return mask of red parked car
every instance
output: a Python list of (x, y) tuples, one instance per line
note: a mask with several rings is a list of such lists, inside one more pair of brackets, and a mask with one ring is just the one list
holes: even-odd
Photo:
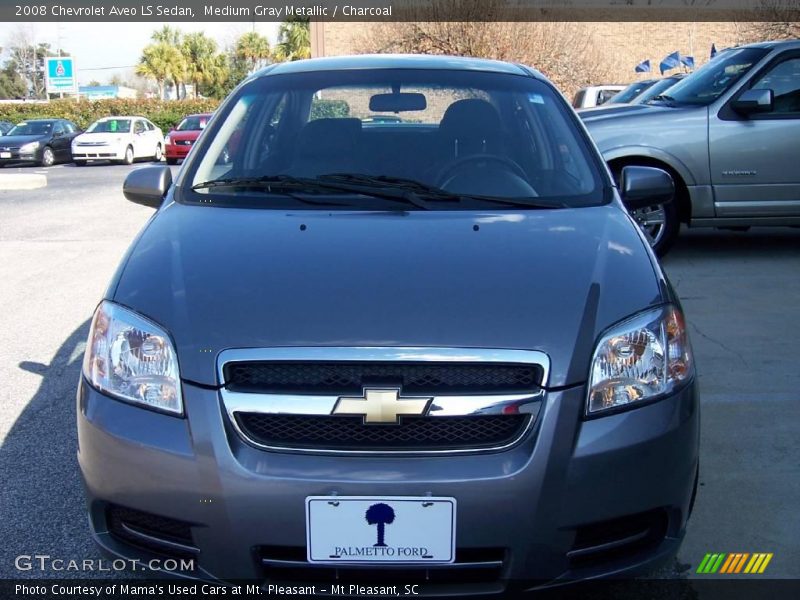
[(212, 116), (211, 114), (197, 114), (186, 116), (177, 127), (169, 131), (165, 139), (165, 154), (167, 163), (173, 165), (187, 156), (193, 145)]

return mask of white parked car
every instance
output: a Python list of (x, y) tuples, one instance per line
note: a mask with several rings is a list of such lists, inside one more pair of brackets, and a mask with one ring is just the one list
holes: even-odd
[(597, 86), (591, 86), (583, 88), (577, 92), (572, 102), (572, 106), (576, 109), (589, 108), (601, 105), (626, 87), (623, 85), (599, 85)]
[(130, 165), (134, 160), (144, 158), (156, 161), (162, 161), (164, 136), (161, 130), (146, 118), (134, 116), (112, 116), (99, 119), (89, 126), (85, 132), (74, 139), (72, 143), (72, 156), (76, 166), (84, 166), (89, 160), (108, 160)]

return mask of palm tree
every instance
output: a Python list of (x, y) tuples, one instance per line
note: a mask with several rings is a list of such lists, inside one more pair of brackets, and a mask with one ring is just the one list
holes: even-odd
[(163, 98), (167, 80), (172, 81), (176, 88), (176, 98), (179, 94), (180, 86), (186, 79), (186, 62), (183, 56), (176, 47), (163, 42), (151, 44), (144, 48), (142, 56), (136, 68), (136, 74), (155, 80), (159, 91), (159, 97)]
[(384, 503), (378, 503), (369, 507), (365, 516), (366, 520), (369, 525), (377, 525), (377, 543), (373, 545), (377, 547), (382, 547), (386, 546), (384, 537), (385, 533), (385, 525), (393, 523), (395, 518), (395, 513), (391, 506)]
[(160, 30), (154, 31), (151, 35), (152, 41), (156, 43), (163, 43), (175, 46), (181, 45), (182, 33), (179, 29), (170, 27), (169, 25), (164, 25)]
[(169, 74), (168, 61), (166, 55), (165, 46), (161, 44), (151, 44), (144, 48), (142, 55), (136, 67), (136, 74), (146, 78), (155, 80), (158, 90), (159, 99), (163, 99), (164, 93), (164, 87)]
[(187, 67), (186, 74), (188, 78), (194, 85), (195, 98), (199, 96), (199, 88), (201, 84), (212, 85), (219, 75), (213, 72), (219, 65), (216, 42), (201, 32), (187, 34), (183, 39), (181, 50)]
[(238, 40), (235, 51), (237, 57), (245, 61), (248, 65), (251, 72), (264, 63), (271, 56), (270, 51), (269, 42), (267, 38), (254, 31), (243, 34)]
[(302, 59), (310, 58), (311, 54), (310, 31), (310, 23), (308, 19), (294, 18), (282, 22), (279, 29), (278, 40), (274, 53), (276, 60), (285, 61), (292, 61)]

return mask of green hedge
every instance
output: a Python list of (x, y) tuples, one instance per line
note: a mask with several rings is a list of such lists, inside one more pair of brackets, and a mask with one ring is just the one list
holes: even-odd
[[(28, 119), (41, 118), (63, 118), (71, 120), (83, 130), (100, 117), (116, 115), (139, 115), (148, 118), (165, 132), (180, 122), (184, 116), (190, 114), (212, 112), (221, 104), (219, 100), (206, 99), (198, 100), (190, 99), (178, 101), (113, 99), (96, 101), (52, 100), (48, 103), (16, 103), (0, 104), (0, 120), (8, 121), (15, 124)], [(349, 106), (343, 100), (315, 100), (312, 106), (311, 119), (326, 117), (346, 117), (349, 113)]]
[(0, 119), (13, 123), (36, 118), (63, 118), (71, 120), (83, 130), (98, 118), (115, 115), (140, 115), (148, 118), (165, 132), (171, 127), (177, 125), (186, 114), (213, 112), (219, 104), (218, 100), (209, 99), (170, 101), (147, 99), (115, 99), (94, 101), (53, 100), (46, 104), (22, 103), (0, 104)]

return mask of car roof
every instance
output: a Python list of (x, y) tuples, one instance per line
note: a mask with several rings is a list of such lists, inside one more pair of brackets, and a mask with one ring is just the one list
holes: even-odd
[(35, 119), (23, 119), (18, 122), (23, 123), (46, 122), (50, 123), (60, 121), (64, 121), (67, 119), (59, 118), (39, 118)]
[(502, 61), (477, 58), (437, 55), (384, 54), (377, 55), (360, 55), (317, 58), (279, 63), (267, 67), (255, 73), (254, 77), (283, 74), (358, 69), (431, 69), (477, 71), (533, 76), (543, 78), (535, 69)]

